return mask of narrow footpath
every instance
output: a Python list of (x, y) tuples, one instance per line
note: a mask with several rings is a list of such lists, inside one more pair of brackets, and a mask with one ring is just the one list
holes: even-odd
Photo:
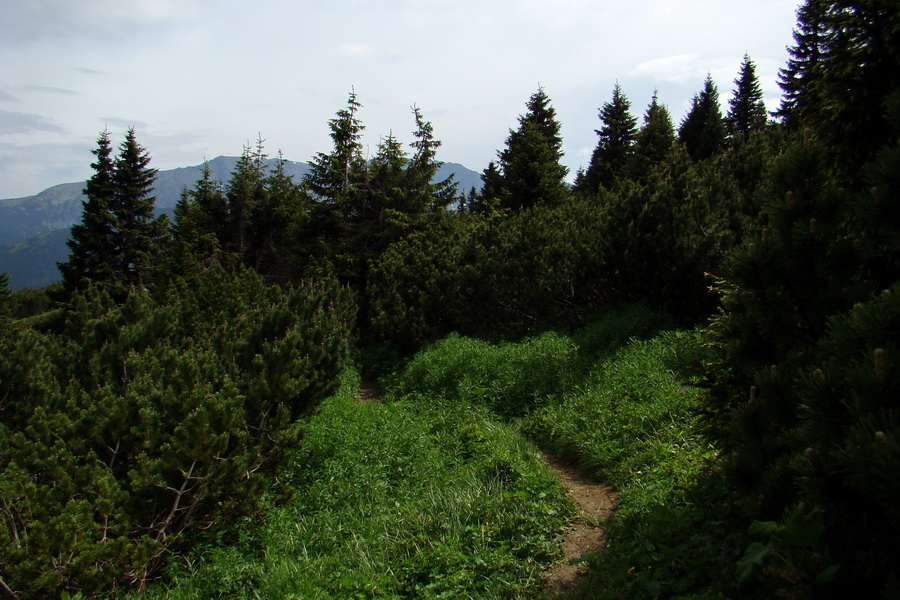
[[(592, 597), (584, 571), (583, 557), (603, 546), (605, 534), (601, 525), (615, 508), (617, 497), (613, 487), (586, 476), (580, 469), (549, 452), (545, 452), (544, 457), (553, 470), (557, 473), (570, 498), (578, 508), (578, 513), (564, 532), (562, 542), (563, 558), (546, 572), (543, 591), (547, 600), (577, 600)], [(359, 394), (361, 402), (371, 402), (380, 398), (382, 391), (376, 382), (365, 379), (361, 384)]]
[(601, 525), (614, 509), (617, 497), (614, 490), (610, 485), (598, 482), (588, 477), (575, 466), (565, 462), (553, 454), (545, 452), (545, 457), (548, 463), (559, 476), (562, 483), (566, 487), (569, 496), (579, 509), (579, 513), (565, 531), (562, 543), (563, 557), (545, 576), (544, 593), (549, 600), (574, 600), (592, 597), (584, 570), (585, 564), (581, 559), (587, 554), (602, 547), (605, 535)]

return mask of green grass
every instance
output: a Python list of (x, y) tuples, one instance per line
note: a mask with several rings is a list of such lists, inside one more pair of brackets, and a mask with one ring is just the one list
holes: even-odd
[(529, 417), (525, 429), (543, 445), (575, 458), (591, 472), (618, 487), (625, 506), (631, 507), (637, 503), (650, 505), (665, 502), (672, 490), (693, 479), (700, 471), (704, 457), (711, 451), (698, 437), (691, 412), (696, 403), (698, 392), (691, 384), (691, 374), (684, 368), (699, 350), (699, 333), (673, 330), (648, 340), (634, 340), (594, 366), (581, 384), (556, 402), (547, 404)]
[(647, 340), (633, 340), (597, 361), (579, 386), (555, 402), (542, 407), (527, 418), (522, 427), (541, 444), (575, 459), (590, 472), (616, 486), (620, 497), (617, 509), (607, 524), (607, 546), (588, 560), (597, 598), (719, 598), (728, 587), (727, 579), (741, 553), (740, 543), (732, 533), (733, 525), (725, 523), (718, 505), (724, 495), (720, 480), (710, 471), (715, 450), (699, 436), (694, 414), (700, 391), (692, 385), (695, 378), (691, 368), (707, 356), (699, 333), (691, 331), (667, 331)]
[(571, 510), (563, 490), (535, 448), (512, 427), (495, 421), (485, 409), (459, 403), (439, 402), (416, 394), (362, 405), (354, 394), (358, 382), (351, 373), (341, 393), (328, 400), (309, 424), (304, 447), (287, 479), (278, 483), (294, 490), (291, 500), (270, 509), (263, 525), (239, 533), (237, 541), (216, 548), (213, 544), (168, 568), (169, 584), (151, 589), (147, 598), (519, 598), (536, 596), (542, 569), (559, 554), (555, 538)]
[[(492, 344), (453, 335), (418, 354), (385, 382), (389, 393), (380, 402), (360, 403), (356, 395), (358, 376), (349, 372), (341, 392), (326, 402), (308, 424), (303, 450), (283, 478), (275, 483), (264, 522), (233, 531), (170, 565), (167, 584), (150, 589), (149, 598), (539, 598), (542, 569), (559, 557), (558, 533), (573, 510), (533, 442), (575, 459), (599, 477), (616, 485), (621, 498), (617, 510), (605, 525), (609, 528), (607, 548), (588, 559), (597, 598), (720, 598), (722, 573), (732, 570), (742, 551), (713, 505), (723, 495), (717, 479), (707, 474), (713, 450), (697, 435), (693, 413), (698, 397), (689, 366), (705, 359), (700, 334), (690, 331), (668, 331), (649, 338), (664, 321), (642, 308), (611, 313), (585, 329), (569, 334), (549, 333), (517, 343)], [(276, 490), (293, 490), (288, 501), (277, 501)], [(628, 338), (629, 331), (649, 339)]]

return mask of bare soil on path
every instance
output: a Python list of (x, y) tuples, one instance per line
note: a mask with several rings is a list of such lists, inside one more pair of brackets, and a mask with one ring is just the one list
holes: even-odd
[(545, 574), (544, 591), (546, 598), (553, 600), (573, 600), (592, 597), (584, 570), (585, 564), (580, 559), (603, 546), (605, 534), (601, 524), (615, 508), (617, 498), (615, 491), (611, 486), (588, 477), (575, 466), (550, 453), (544, 453), (548, 463), (559, 476), (571, 499), (579, 509), (578, 514), (564, 532), (562, 543), (563, 558)]

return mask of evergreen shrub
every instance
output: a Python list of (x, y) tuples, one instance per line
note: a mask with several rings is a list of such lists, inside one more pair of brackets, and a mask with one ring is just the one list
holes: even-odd
[(0, 342), (0, 469), (0, 578), (23, 598), (38, 598), (78, 590), (95, 596), (123, 584), (143, 585), (168, 558), (203, 532), (224, 529), (236, 515), (252, 511), (268, 476), (277, 471), (302, 437), (302, 418), (333, 390), (347, 358), (354, 307), (350, 295), (332, 281), (304, 283), (284, 290), (268, 286), (255, 274), (245, 271), (233, 276), (217, 268), (189, 283), (173, 287), (158, 300), (136, 291), (120, 306), (103, 290), (94, 286), (75, 296), (55, 330), (13, 329)]

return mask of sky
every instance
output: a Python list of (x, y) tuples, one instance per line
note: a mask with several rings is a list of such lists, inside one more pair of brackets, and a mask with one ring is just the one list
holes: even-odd
[(406, 145), (413, 140), (413, 106), (419, 107), (442, 144), (437, 157), (481, 172), (497, 155), (531, 95), (541, 86), (549, 97), (562, 127), (564, 160), (572, 175), (587, 164), (597, 141), (598, 113), (618, 82), (640, 120), (656, 90), (678, 126), (708, 73), (717, 85), (724, 112), (745, 53), (754, 61), (769, 111), (780, 104), (777, 71), (786, 63), (799, 0), (293, 0), (127, 0), (9, 0), (0, 5), (0, 199), (33, 195), (53, 185), (88, 179), (98, 136), (107, 128), (117, 146), (131, 126), (158, 170), (194, 165), (221, 155), (235, 156), (260, 137), (268, 154), (302, 162), (331, 149), (328, 124), (354, 89), (360, 102), (366, 150), (373, 155), (381, 138), (391, 133)]

